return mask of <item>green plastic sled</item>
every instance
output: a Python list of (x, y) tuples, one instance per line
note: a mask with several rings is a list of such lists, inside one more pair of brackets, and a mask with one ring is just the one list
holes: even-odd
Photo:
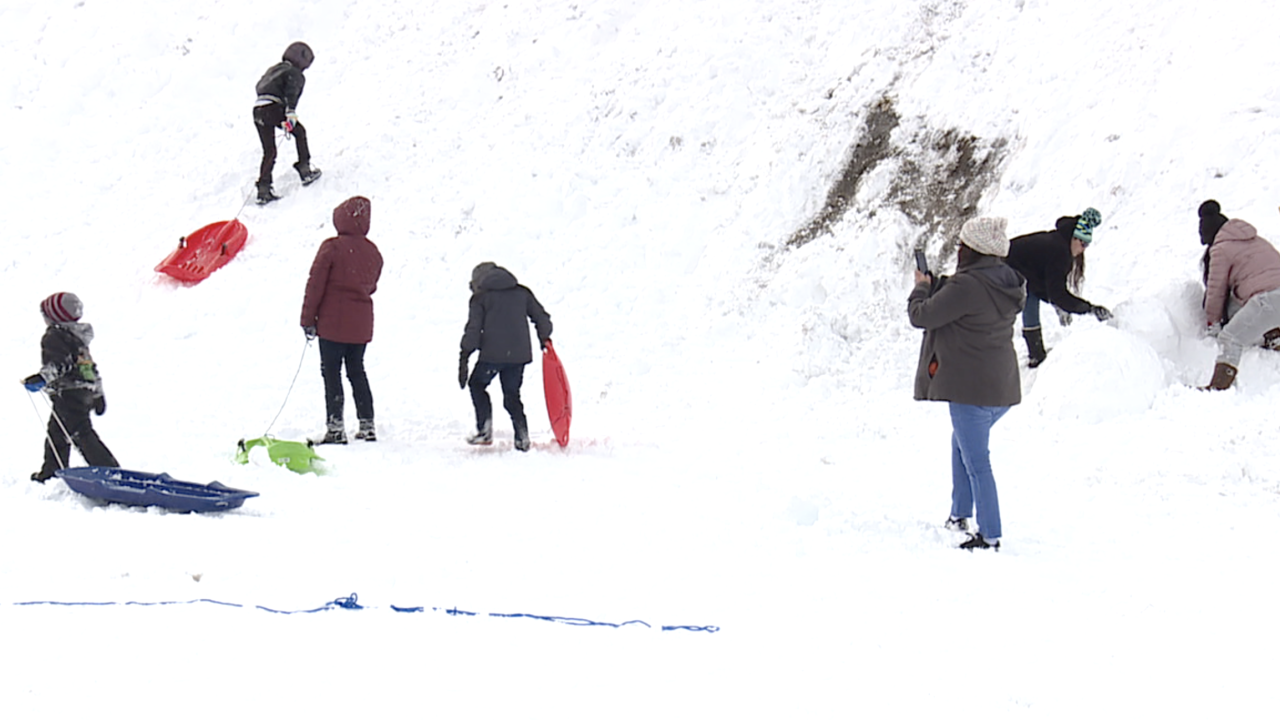
[(238, 463), (247, 464), (251, 450), (256, 447), (265, 447), (272, 462), (300, 474), (312, 472), (322, 475), (322, 468), (313, 462), (325, 460), (316, 454), (310, 442), (287, 441), (268, 437), (262, 437), (249, 440), (238, 440), (238, 450), (235, 459)]

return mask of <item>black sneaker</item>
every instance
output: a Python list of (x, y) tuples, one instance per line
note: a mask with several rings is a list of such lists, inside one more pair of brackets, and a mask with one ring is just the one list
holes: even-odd
[(967, 518), (950, 517), (944, 524), (944, 528), (950, 531), (957, 532), (968, 532), (968, 525)]
[(52, 473), (46, 473), (44, 470), (33, 473), (30, 477), (31, 480), (38, 483), (44, 484), (48, 478), (54, 477)]
[(977, 549), (991, 549), (998, 552), (1001, 542), (997, 539), (994, 543), (990, 543), (979, 533), (974, 533), (969, 535), (967, 540), (958, 546), (961, 549), (965, 549), (971, 551)]
[(256, 204), (262, 206), (280, 199), (273, 191), (272, 186), (270, 182), (259, 182), (256, 186), (257, 189)]
[(302, 186), (308, 186), (317, 180), (322, 174), (320, 170), (307, 164), (297, 163), (293, 166), (297, 171), (300, 177)]

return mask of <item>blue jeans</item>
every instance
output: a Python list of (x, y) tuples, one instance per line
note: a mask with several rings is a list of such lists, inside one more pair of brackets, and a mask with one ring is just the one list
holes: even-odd
[(1040, 309), (1041, 299), (1028, 291), (1022, 315), (1022, 326), (1024, 330), (1029, 329), (1040, 328)]
[(951, 445), (953, 482), (951, 517), (972, 518), (976, 501), (978, 529), (986, 540), (999, 540), (1002, 532), (997, 491), (990, 462), (988, 445), (991, 427), (1010, 409), (1006, 406), (978, 406), (949, 402), (953, 428)]

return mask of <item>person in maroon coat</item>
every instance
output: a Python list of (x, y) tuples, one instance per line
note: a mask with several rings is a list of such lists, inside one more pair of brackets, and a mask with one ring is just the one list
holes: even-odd
[(356, 196), (345, 201), (333, 211), (333, 223), (339, 235), (325, 240), (318, 250), (312, 265), (304, 296), (300, 321), (308, 340), (318, 337), (325, 392), (327, 420), (324, 443), (346, 443), (344, 420), (344, 393), (340, 373), (345, 363), (359, 422), (356, 439), (376, 441), (373, 400), (363, 362), (366, 346), (372, 340), (374, 319), (372, 296), (376, 289), (384, 261), (376, 245), (366, 237), (370, 226), (371, 204), (367, 198)]

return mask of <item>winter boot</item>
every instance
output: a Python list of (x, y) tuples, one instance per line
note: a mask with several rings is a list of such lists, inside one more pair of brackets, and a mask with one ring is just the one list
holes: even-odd
[(256, 204), (261, 205), (265, 205), (280, 199), (279, 196), (275, 195), (272, 188), (272, 183), (269, 179), (265, 181), (259, 181), (256, 186), (257, 190)]
[(1215, 366), (1213, 375), (1209, 385), (1202, 387), (1201, 390), (1225, 390), (1232, 386), (1237, 374), (1237, 368), (1227, 363), (1222, 362), (1218, 362)]
[(491, 445), (493, 440), (492, 425), (492, 420), (486, 420), (475, 434), (471, 435), (467, 439), (468, 444), (475, 445), (482, 445), (486, 446)]
[(338, 420), (330, 419), (327, 424), (327, 430), (325, 435), (320, 442), (320, 444), (347, 444), (347, 439), (342, 421)]
[(30, 477), (31, 480), (38, 483), (43, 484), (50, 478), (53, 477), (53, 473), (42, 470), (33, 473)]
[(373, 419), (359, 419), (359, 428), (355, 434), (355, 439), (360, 440), (364, 440), (370, 442), (376, 441), (376, 433)]
[(1000, 541), (989, 542), (983, 537), (981, 533), (974, 533), (969, 535), (967, 540), (957, 547), (971, 551), (978, 549), (992, 549), (998, 552), (1000, 545)]
[(1280, 351), (1280, 326), (1267, 331), (1263, 336), (1262, 347), (1271, 350)]
[(293, 166), (300, 176), (302, 186), (306, 186), (311, 184), (320, 177), (322, 173), (319, 169), (313, 167), (307, 162), (298, 162)]
[(950, 517), (944, 524), (944, 528), (950, 531), (957, 532), (967, 532), (968, 528), (967, 518)]
[(1028, 350), (1028, 366), (1031, 368), (1036, 368), (1046, 359), (1047, 351), (1044, 346), (1042, 335), (1042, 330), (1039, 326), (1032, 328), (1024, 328), (1023, 334)]
[(531, 444), (527, 427), (527, 421), (523, 422), (519, 422), (514, 424), (514, 445), (516, 449), (523, 452), (527, 452), (530, 448)]

